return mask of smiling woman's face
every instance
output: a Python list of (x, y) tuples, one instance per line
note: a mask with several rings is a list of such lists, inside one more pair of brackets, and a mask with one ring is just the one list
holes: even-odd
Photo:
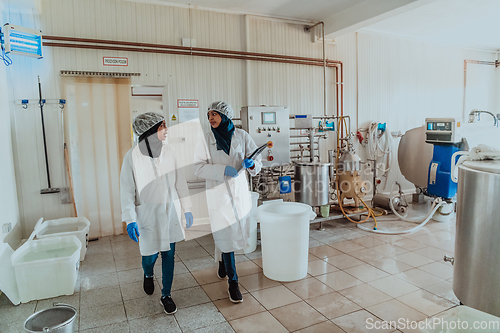
[(222, 119), (221, 118), (220, 114), (216, 111), (212, 111), (214, 110), (208, 112), (208, 118), (209, 122), (212, 127), (213, 128), (217, 128), (220, 124)]

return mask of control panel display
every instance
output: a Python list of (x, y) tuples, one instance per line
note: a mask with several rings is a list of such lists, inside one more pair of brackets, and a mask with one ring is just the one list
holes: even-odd
[(452, 129), (452, 122), (428, 122), (427, 125), (427, 130), (442, 131), (451, 131)]
[(262, 112), (262, 124), (276, 124), (276, 112)]
[(426, 118), (426, 142), (431, 143), (449, 144), (453, 144), (457, 143), (461, 141), (460, 126), (460, 122), (458, 119), (450, 118)]

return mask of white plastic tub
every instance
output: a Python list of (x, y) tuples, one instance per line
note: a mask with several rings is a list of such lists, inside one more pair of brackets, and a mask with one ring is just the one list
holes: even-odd
[(316, 215), (312, 210), (311, 206), (302, 203), (280, 202), (276, 202), (259, 206), (257, 210), (261, 228), (261, 240), (263, 269), (264, 275), (270, 279), (278, 281), (294, 281), (302, 279), (307, 275), (308, 263), (309, 239), (309, 230), (310, 220), (314, 219)]
[(14, 269), (20, 300), (23, 303), (35, 300), (50, 298), (62, 295), (70, 295), (74, 293), (79, 267), (80, 252), (82, 247), (81, 243), (75, 235), (70, 236), (50, 237), (38, 240), (29, 240), (13, 253), (11, 257), (11, 262)]
[(77, 217), (75, 218), (62, 218), (54, 220), (48, 220), (43, 222), (36, 227), (35, 226), (36, 238), (43, 239), (49, 237), (54, 237), (74, 235), (78, 238), (82, 245), (80, 256), (80, 261), (84, 260), (88, 245), (88, 238), (90, 223), (86, 217)]
[(252, 207), (251, 211), (249, 215), (250, 230), (250, 234), (248, 240), (248, 245), (244, 250), (235, 251), (235, 254), (245, 254), (250, 253), (255, 251), (257, 246), (257, 222), (256, 217), (259, 193), (251, 192), (252, 203)]

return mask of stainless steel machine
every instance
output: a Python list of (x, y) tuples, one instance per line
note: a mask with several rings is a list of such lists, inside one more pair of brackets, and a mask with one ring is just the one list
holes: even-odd
[(290, 129), (289, 110), (287, 107), (271, 106), (262, 106), (254, 107), (248, 106), (242, 108), (240, 114), (243, 129), (248, 132), (255, 142), (258, 147), (266, 143), (268, 147), (262, 153), (262, 162), (264, 167), (268, 167), (281, 166), (290, 163)]
[(486, 161), (466, 161), (459, 167), (458, 180), (457, 207), (457, 226), (455, 242), (453, 288), (456, 296), (463, 304), (496, 316), (500, 316), (500, 215), (497, 210), (500, 206), (500, 161), (484, 160)]
[(330, 163), (308, 162), (299, 162), (295, 164), (294, 183), (295, 201), (305, 203), (314, 206), (318, 206), (327, 205), (329, 201), (329, 185), (330, 187), (329, 171)]

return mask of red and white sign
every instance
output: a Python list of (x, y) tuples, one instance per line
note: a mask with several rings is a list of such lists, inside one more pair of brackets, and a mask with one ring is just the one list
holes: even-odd
[(106, 66), (128, 66), (128, 58), (124, 57), (103, 57), (103, 65)]

